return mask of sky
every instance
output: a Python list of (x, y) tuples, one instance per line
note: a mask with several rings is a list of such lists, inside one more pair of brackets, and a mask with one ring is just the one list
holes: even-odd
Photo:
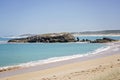
[(12, 35), (25, 34), (35, 34), (59, 32), (73, 32), (90, 31), (109, 30), (120, 30), (120, 0), (0, 0), (0, 36)]

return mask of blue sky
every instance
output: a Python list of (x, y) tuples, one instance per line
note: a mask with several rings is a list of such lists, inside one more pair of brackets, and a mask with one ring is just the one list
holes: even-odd
[(75, 32), (86, 31), (105, 30), (112, 30), (112, 29), (116, 30), (120, 29), (120, 0), (0, 0), (0, 36), (22, 34), (30, 33), (33, 34), (43, 33), (62, 32)]

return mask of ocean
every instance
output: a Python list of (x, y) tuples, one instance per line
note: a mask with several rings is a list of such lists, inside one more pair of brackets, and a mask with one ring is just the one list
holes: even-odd
[[(97, 52), (101, 51), (106, 48), (108, 47), (104, 44), (92, 43), (74, 43), (76, 42), (72, 43), (6, 43), (10, 38), (9, 39), (5, 38), (0, 38), (0, 68), (4, 68), (14, 66), (31, 66), (47, 63), (58, 61), (69, 59), (73, 58), (80, 57), (90, 54), (93, 54)], [(81, 38), (81, 39), (86, 37), (88, 39), (93, 39), (91, 40), (95, 39), (95, 37), (95, 36), (84, 36), (79, 38)], [(119, 39), (120, 41), (120, 36), (108, 36), (111, 38)], [(96, 36), (97, 39), (99, 37), (97, 36)]]

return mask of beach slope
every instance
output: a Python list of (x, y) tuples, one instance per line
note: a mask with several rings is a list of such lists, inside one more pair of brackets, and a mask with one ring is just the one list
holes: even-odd
[(90, 61), (85, 61), (74, 63), (69, 64), (61, 66), (48, 69), (44, 70), (37, 71), (23, 74), (12, 76), (4, 78), (1, 78), (0, 80), (109, 80), (107, 79), (112, 80), (119, 80), (120, 78), (120, 54), (117, 54), (109, 56), (96, 59), (88, 60)]

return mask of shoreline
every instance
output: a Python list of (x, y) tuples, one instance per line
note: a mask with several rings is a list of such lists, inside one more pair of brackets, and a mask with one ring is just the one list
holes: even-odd
[(67, 60), (60, 61), (58, 62), (60, 63), (56, 62), (45, 64), (35, 66), (26, 68), (22, 68), (14, 70), (7, 71), (3, 72), (0, 73), (0, 78), (2, 78), (12, 76), (21, 74), (26, 73), (34, 72), (37, 71), (44, 70), (56, 67), (64, 65), (73, 63), (86, 61), (90, 60), (104, 57), (117, 54), (120, 54), (119, 51), (120, 53), (120, 42), (116, 42), (112, 43), (109, 43), (107, 44), (112, 46), (111, 49), (110, 49), (106, 51), (99, 52), (96, 54), (92, 54), (88, 56), (81, 57), (79, 58), (80, 57), (76, 58)]
[[(55, 62), (59, 62), (64, 61), (71, 60), (84, 57), (91, 55), (96, 54), (100, 52), (104, 51), (110, 48), (110, 44), (109, 46), (104, 46), (93, 51), (85, 53), (86, 54), (81, 54), (71, 55), (58, 57), (54, 57), (46, 59), (34, 61), (23, 63), (21, 63), (17, 65), (6, 66), (0, 67), (0, 73), (8, 71), (15, 70), (23, 68), (27, 68), (41, 65), (54, 63)], [(78, 44), (78, 42), (73, 42), (76, 43)], [(107, 45), (109, 44), (104, 44)], [(83, 41), (82, 43), (84, 43)], [(80, 43), (81, 45), (81, 42)]]

